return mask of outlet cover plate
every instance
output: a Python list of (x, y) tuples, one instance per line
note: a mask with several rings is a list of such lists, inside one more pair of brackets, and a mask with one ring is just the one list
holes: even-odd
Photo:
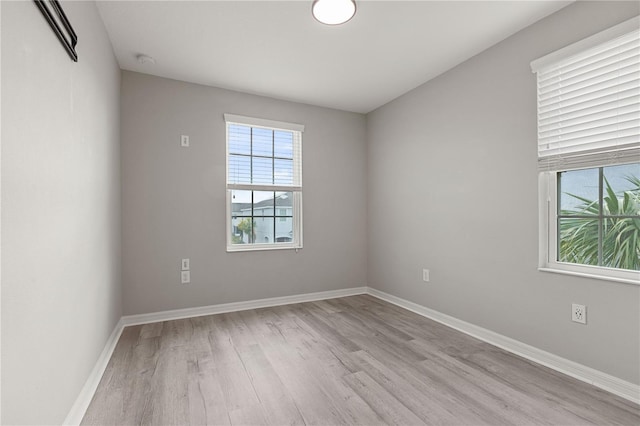
[(186, 284), (190, 283), (190, 271), (181, 271), (181, 282), (182, 284)]
[(572, 317), (572, 321), (577, 323), (586, 324), (586, 317), (587, 313), (585, 305), (576, 304), (572, 304), (572, 309), (571, 313)]

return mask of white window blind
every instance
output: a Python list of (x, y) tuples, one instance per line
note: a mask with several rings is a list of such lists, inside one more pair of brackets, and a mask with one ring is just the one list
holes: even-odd
[(640, 158), (640, 31), (638, 27), (638, 18), (622, 24), (632, 30), (559, 60), (557, 53), (549, 55), (558, 60), (551, 62), (545, 57), (533, 62), (531, 67), (537, 74), (538, 102), (538, 158), (539, 170), (555, 171), (634, 162), (638, 162)]
[(228, 153), (227, 176), (227, 189), (279, 190), (302, 190), (302, 157), (301, 140), (304, 126), (291, 123), (260, 119), (229, 114), (225, 114), (225, 120), (227, 124), (227, 149)]

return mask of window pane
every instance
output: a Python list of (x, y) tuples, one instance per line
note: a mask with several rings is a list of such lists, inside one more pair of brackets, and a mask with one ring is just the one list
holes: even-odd
[(251, 183), (258, 184), (273, 184), (273, 168), (272, 159), (270, 158), (253, 157), (253, 177)]
[(251, 183), (251, 172), (250, 167), (251, 161), (250, 157), (245, 156), (233, 155), (229, 155), (228, 178), (229, 183)]
[(251, 191), (241, 190), (231, 190), (231, 211), (232, 217), (243, 216), (251, 216)]
[(232, 219), (231, 229), (232, 235), (232, 239), (231, 237), (232, 244), (252, 244), (255, 239), (255, 221), (250, 217), (237, 217)]
[(276, 197), (276, 206), (280, 208), (284, 208), (288, 207), (289, 209), (292, 207), (293, 203), (293, 193), (291, 192), (277, 192), (275, 193)]
[(229, 153), (236, 154), (240, 154), (251, 155), (251, 127), (245, 126), (230, 124), (228, 128), (228, 141)]
[(293, 218), (289, 217), (285, 218), (279, 218), (276, 222), (276, 235), (275, 233), (276, 242), (282, 242), (280, 243), (289, 242), (293, 242)]
[(270, 243), (274, 243), (274, 217), (261, 217), (255, 218), (256, 232), (256, 238), (255, 242), (261, 244)]
[(566, 262), (589, 265), (598, 265), (599, 235), (599, 227), (597, 218), (592, 219), (574, 218), (561, 218), (559, 225), (560, 233), (558, 261)]
[(252, 142), (253, 140), (252, 153), (253, 155), (273, 157), (273, 132), (272, 130), (257, 128), (252, 128), (253, 134)]
[(254, 191), (254, 216), (274, 216), (274, 191)]
[(640, 163), (631, 164), (604, 167), (603, 171), (605, 180), (603, 190), (604, 214), (613, 216), (622, 215), (640, 215)]
[(274, 131), (274, 156), (277, 157), (291, 159), (293, 158), (293, 132), (278, 131)]
[(617, 268), (632, 270), (640, 270), (640, 218), (615, 218), (605, 220), (603, 234), (603, 266)]
[(599, 209), (598, 203), (599, 193), (599, 170), (595, 168), (591, 169), (568, 171), (559, 173), (558, 188), (560, 195), (560, 208), (561, 214), (592, 214), (599, 215)]
[(274, 174), (274, 183), (278, 185), (293, 185), (293, 160), (274, 159), (274, 163), (275, 167)]

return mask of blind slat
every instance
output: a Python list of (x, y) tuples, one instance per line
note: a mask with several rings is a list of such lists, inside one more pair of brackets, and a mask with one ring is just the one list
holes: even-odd
[(567, 107), (584, 104), (591, 101), (602, 102), (601, 99), (607, 96), (613, 96), (618, 97), (628, 91), (634, 93), (638, 93), (640, 77), (636, 76), (631, 76), (634, 77), (618, 81), (617, 84), (595, 85), (589, 90), (585, 90), (574, 94), (570, 93), (564, 93), (557, 91), (553, 93), (543, 94), (539, 93), (539, 107), (542, 112), (547, 112), (558, 108)]
[(593, 57), (591, 61), (581, 61), (578, 66), (565, 66), (557, 68), (544, 69), (540, 71), (540, 84), (543, 88), (550, 81), (561, 76), (566, 79), (570, 79), (599, 69), (604, 68), (611, 64), (626, 60), (628, 58), (638, 54), (638, 49), (640, 46), (640, 41), (635, 40), (631, 43), (628, 43), (615, 50), (604, 52), (602, 55)]
[(625, 162), (640, 162), (640, 30), (634, 30), (551, 64), (537, 69), (538, 95), (538, 154), (540, 170), (561, 170), (569, 168), (594, 167)]
[(557, 156), (541, 157), (538, 160), (538, 166), (540, 171), (560, 171), (589, 168), (602, 166), (623, 164), (636, 163), (640, 161), (640, 150), (637, 146), (625, 147), (621, 147), (617, 152), (585, 152), (581, 155), (577, 155), (566, 157)]
[(557, 119), (562, 119), (566, 114), (575, 113), (585, 110), (595, 109), (617, 101), (620, 102), (627, 100), (632, 103), (637, 103), (637, 100), (640, 95), (640, 87), (634, 87), (627, 90), (615, 93), (606, 94), (603, 96), (595, 97), (584, 102), (571, 105), (557, 106), (553, 108), (549, 107), (545, 109), (541, 108), (538, 109), (538, 115), (539, 119), (546, 119), (555, 117)]
[(547, 92), (556, 89), (561, 86), (565, 86), (565, 87), (584, 82), (588, 82), (601, 76), (605, 76), (618, 69), (623, 69), (627, 67), (637, 66), (638, 61), (638, 57), (640, 54), (640, 47), (627, 57), (626, 58), (618, 57), (618, 61), (613, 61), (605, 66), (589, 69), (584, 72), (573, 76), (566, 74), (555, 76), (553, 78), (549, 78), (539, 84), (539, 90), (542, 92)]
[(539, 93), (542, 97), (553, 96), (556, 94), (563, 94), (575, 96), (580, 94), (599, 90), (603, 88), (619, 85), (637, 79), (640, 68), (639, 54), (633, 59), (636, 63), (624, 64), (618, 64), (621, 66), (615, 68), (612, 66), (607, 72), (599, 73), (593, 73), (581, 80), (577, 81), (562, 80), (551, 86), (543, 87), (539, 87)]
[[(301, 131), (284, 129), (287, 123), (277, 122), (279, 128), (257, 127), (268, 122), (266, 120), (256, 119), (258, 124), (230, 121), (230, 116), (236, 120), (245, 117), (224, 115), (227, 122), (227, 185), (251, 185), (263, 187), (298, 188), (302, 183), (302, 166)], [(292, 124), (290, 128), (296, 128), (297, 124)]]
[(557, 125), (555, 128), (544, 131), (540, 129), (538, 134), (539, 140), (559, 138), (564, 141), (568, 141), (574, 139), (581, 139), (582, 137), (631, 128), (639, 126), (640, 120), (640, 113), (636, 112), (616, 115), (612, 117), (586, 121), (573, 125)]
[(603, 151), (615, 151), (615, 149), (611, 149), (612, 146), (616, 148), (625, 142), (636, 142), (640, 141), (640, 136), (638, 136), (638, 126), (620, 131), (603, 133), (584, 138), (570, 140), (568, 141), (540, 141), (538, 145), (539, 151), (541, 156), (556, 155), (563, 155), (568, 156), (573, 154), (577, 154), (583, 151), (597, 148)]
[(625, 114), (629, 112), (640, 111), (640, 103), (638, 103), (635, 96), (631, 96), (610, 102), (601, 104), (591, 107), (573, 111), (569, 113), (565, 113), (562, 117), (552, 116), (548, 118), (539, 118), (539, 130), (543, 131), (557, 126), (570, 125), (580, 122), (595, 120), (614, 116), (620, 113)]

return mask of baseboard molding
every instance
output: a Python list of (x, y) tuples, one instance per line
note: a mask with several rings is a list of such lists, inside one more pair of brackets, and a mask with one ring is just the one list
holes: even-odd
[(250, 301), (236, 302), (215, 305), (158, 312), (154, 313), (125, 316), (122, 319), (125, 326), (142, 324), (172, 320), (217, 314), (284, 305), (336, 298), (362, 294), (366, 294), (368, 290), (367, 287), (357, 287), (353, 288), (319, 292), (254, 300)]
[(319, 292), (241, 302), (230, 303), (193, 308), (165, 311), (146, 314), (123, 316), (119, 321), (109, 337), (101, 354), (96, 364), (64, 422), (63, 425), (79, 425), (82, 420), (93, 397), (122, 332), (125, 326), (136, 325), (171, 320), (253, 309), (336, 298), (362, 294), (367, 294), (368, 288), (363, 286), (353, 288)]
[(505, 336), (423, 306), (373, 288), (369, 287), (367, 293), (372, 296), (396, 305), (423, 316), (522, 357), (587, 383), (591, 384), (640, 405), (640, 386), (634, 384), (578, 363), (569, 360)]
[(356, 287), (353, 288), (246, 301), (136, 315), (124, 316), (118, 321), (94, 367), (73, 406), (64, 421), (63, 425), (79, 425), (83, 418), (125, 326), (135, 325), (246, 310), (329, 299), (364, 294), (368, 294), (416, 313), (527, 359), (603, 389), (640, 405), (640, 386), (577, 363), (472, 324), (370, 287)]
[(100, 382), (119, 339), (124, 328), (124, 324), (121, 317), (108, 339), (96, 363), (82, 389), (79, 395), (63, 423), (63, 425), (79, 425), (82, 420)]

